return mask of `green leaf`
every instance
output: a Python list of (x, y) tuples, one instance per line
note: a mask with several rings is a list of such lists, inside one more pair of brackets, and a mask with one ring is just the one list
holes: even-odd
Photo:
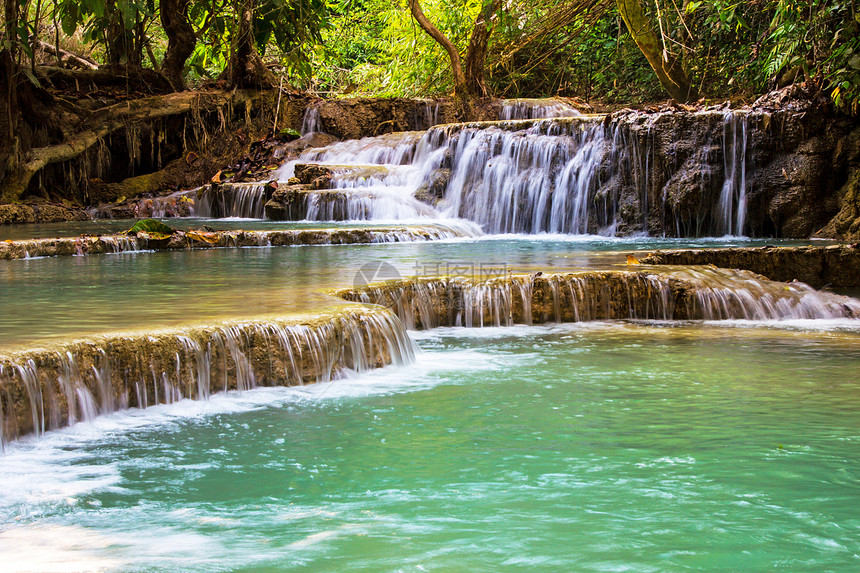
[(24, 67), (22, 70), (32, 84), (39, 88), (43, 87), (39, 81), (29, 68)]
[(134, 223), (134, 225), (127, 232), (144, 232), (150, 234), (157, 234), (169, 236), (174, 233), (174, 229), (163, 223), (154, 219), (143, 219)]

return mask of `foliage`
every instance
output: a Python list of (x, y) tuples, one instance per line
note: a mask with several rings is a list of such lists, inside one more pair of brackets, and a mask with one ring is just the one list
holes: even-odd
[[(699, 91), (709, 98), (748, 97), (794, 82), (807, 82), (830, 96), (838, 107), (856, 113), (860, 104), (860, 15), (853, 0), (642, 0), (667, 53), (680, 58)], [(447, 55), (412, 19), (405, 0), (255, 0), (254, 35), (257, 48), (269, 65), (279, 65), (293, 85), (324, 93), (425, 96), (451, 93), (453, 87)], [(666, 97), (617, 14), (614, 0), (506, 0), (494, 18), (487, 59), (488, 82), (496, 94), (509, 97), (564, 95), (607, 101), (645, 100)], [(120, 54), (158, 68), (168, 42), (159, 25), (159, 0), (18, 0), (20, 19), (15, 25), (18, 60), (33, 57), (28, 38), (40, 36), (53, 45), (55, 33), (82, 39), (106, 61), (118, 45), (129, 54)], [(196, 48), (186, 64), (192, 78), (217, 77), (228, 65), (236, 27), (237, 0), (190, 0), (187, 15), (197, 35)], [(424, 11), (437, 28), (464, 52), (482, 0), (422, 0)], [(109, 34), (120, 38), (112, 49)]]

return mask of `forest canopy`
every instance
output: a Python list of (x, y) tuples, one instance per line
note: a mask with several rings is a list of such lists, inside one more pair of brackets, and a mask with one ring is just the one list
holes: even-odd
[[(465, 57), (479, 15), (489, 8), (487, 45), (481, 61), (489, 92), (502, 97), (566, 95), (612, 102), (662, 98), (665, 94), (637, 34), (645, 31), (655, 40), (655, 56), (685, 72), (690, 81), (690, 92), (711, 98), (754, 94), (797, 81), (814, 81), (839, 105), (856, 106), (860, 93), (860, 19), (855, 0), (654, 0), (495, 0), (425, 0), (419, 5), (429, 21)], [(357, 93), (387, 96), (424, 96), (452, 93), (456, 82), (447, 50), (419, 27), (408, 0), (71, 0), (4, 0), (3, 46), (19, 74), (36, 83), (35, 66), (84, 67), (115, 63), (161, 71), (177, 89), (211, 78), (247, 85), (272, 83), (276, 73), (292, 88), (327, 94)], [(638, 25), (624, 21), (629, 5), (643, 13)]]

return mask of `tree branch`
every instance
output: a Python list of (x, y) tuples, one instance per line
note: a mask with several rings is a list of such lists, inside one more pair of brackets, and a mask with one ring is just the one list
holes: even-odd
[(34, 149), (27, 153), (17, 172), (10, 177), (1, 194), (3, 202), (10, 202), (19, 198), (27, 189), (33, 176), (48, 165), (71, 160), (81, 155), (111, 133), (135, 123), (186, 113), (196, 109), (212, 110), (229, 104), (246, 103), (260, 96), (260, 92), (252, 91), (218, 91), (205, 92), (184, 92), (146, 98), (119, 103), (102, 109), (93, 114), (86, 122), (88, 127), (63, 143)]
[(408, 4), (413, 17), (422, 29), (444, 48), (448, 54), (451, 61), (451, 66), (455, 81), (455, 86), (461, 89), (465, 86), (465, 79), (461, 65), (459, 52), (452, 42), (432, 24), (423, 12), (418, 0), (408, 0)]

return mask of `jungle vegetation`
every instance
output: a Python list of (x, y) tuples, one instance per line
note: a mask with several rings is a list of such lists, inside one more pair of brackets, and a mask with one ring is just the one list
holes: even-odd
[(839, 104), (854, 105), (860, 96), (860, 15), (854, 0), (454, 0), (81, 0), (4, 0), (2, 46), (4, 78), (39, 84), (35, 67), (91, 68), (108, 63), (158, 70), (177, 91), (209, 79), (221, 79), (233, 85), (267, 85), (284, 80), (290, 88), (328, 94), (358, 93), (379, 96), (425, 96), (451, 93), (465, 82), (470, 93), (505, 97), (562, 95), (606, 101), (632, 101), (665, 98), (660, 77), (680, 73), (690, 94), (714, 98), (757, 93), (796, 81), (817, 81)]

